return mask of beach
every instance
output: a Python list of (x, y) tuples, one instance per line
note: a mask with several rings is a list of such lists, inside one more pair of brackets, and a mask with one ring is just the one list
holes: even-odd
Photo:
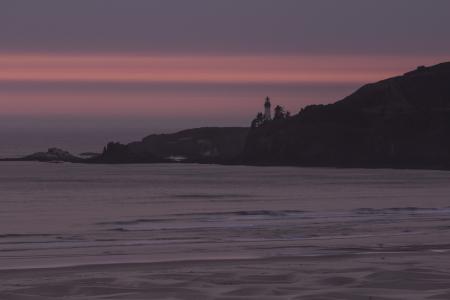
[(339, 254), (317, 257), (294, 257), (259, 259), (237, 259), (125, 264), (114, 264), (59, 268), (6, 271), (0, 272), (1, 286), (0, 299), (187, 299), (364, 299), (450, 299), (450, 282), (448, 245), (434, 245), (429, 247), (419, 246), (403, 247), (399, 249), (354, 249), (360, 253)]
[(222, 299), (450, 299), (450, 210), (447, 196), (450, 192), (448, 172), (416, 170), (383, 170), (263, 167), (241, 167), (187, 164), (168, 164), (116, 166), (8, 162), (1, 164), (0, 189), (0, 299)]

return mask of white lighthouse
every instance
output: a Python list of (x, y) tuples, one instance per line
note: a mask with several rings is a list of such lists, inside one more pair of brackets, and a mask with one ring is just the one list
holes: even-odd
[(271, 98), (267, 97), (264, 105), (265, 110), (264, 113), (264, 120), (266, 121), (270, 121), (271, 119), (271, 106), (270, 99)]

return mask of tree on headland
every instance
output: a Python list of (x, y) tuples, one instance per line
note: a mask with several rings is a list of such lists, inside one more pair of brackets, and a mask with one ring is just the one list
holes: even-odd
[(266, 123), (271, 121), (272, 120), (281, 120), (289, 118), (291, 116), (290, 112), (285, 110), (282, 106), (278, 105), (277, 105), (274, 110), (274, 115), (273, 119), (267, 119), (263, 113), (259, 112), (256, 117), (256, 118), (252, 120), (251, 124), (251, 128), (256, 128), (260, 127)]
[(290, 112), (286, 111), (285, 110), (282, 106), (278, 105), (277, 105), (274, 110), (274, 118), (272, 119), (277, 120), (286, 119), (286, 118), (290, 117)]
[(251, 124), (251, 128), (256, 128), (261, 126), (265, 122), (264, 117), (264, 115), (260, 112), (259, 112), (256, 117), (252, 122)]

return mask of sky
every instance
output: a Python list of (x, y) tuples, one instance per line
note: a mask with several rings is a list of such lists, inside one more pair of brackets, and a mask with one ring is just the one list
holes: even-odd
[(72, 1), (50, 0), (0, 0), (0, 130), (12, 129), (72, 130), (76, 128), (114, 130), (127, 128), (156, 132), (166, 132), (184, 128), (206, 126), (246, 126), (261, 108), (265, 97), (270, 95), (273, 103), (283, 105), (294, 114), (308, 104), (329, 103), (342, 99), (362, 85), (405, 73), (421, 65), (430, 65), (450, 60), (450, 1), (446, 0), (303, 0), (82, 0)]

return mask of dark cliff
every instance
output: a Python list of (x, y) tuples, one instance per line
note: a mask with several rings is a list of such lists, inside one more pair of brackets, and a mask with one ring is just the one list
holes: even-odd
[(422, 67), (398, 77), (367, 85), (341, 101), (328, 105), (315, 105), (304, 108), (295, 116), (282, 120), (272, 121), (250, 131), (244, 151), (242, 164), (266, 164), (316, 166), (359, 167), (428, 168), (450, 168), (450, 63), (444, 63), (431, 67)]
[(99, 163), (147, 163), (179, 161), (186, 162), (211, 163), (232, 163), (238, 161), (242, 155), (249, 128), (231, 127), (227, 128), (211, 127), (205, 128), (190, 129), (171, 134), (157, 134), (148, 136), (139, 142), (135, 142), (125, 145), (117, 143), (109, 143), (103, 154), (88, 161), (90, 162)]

